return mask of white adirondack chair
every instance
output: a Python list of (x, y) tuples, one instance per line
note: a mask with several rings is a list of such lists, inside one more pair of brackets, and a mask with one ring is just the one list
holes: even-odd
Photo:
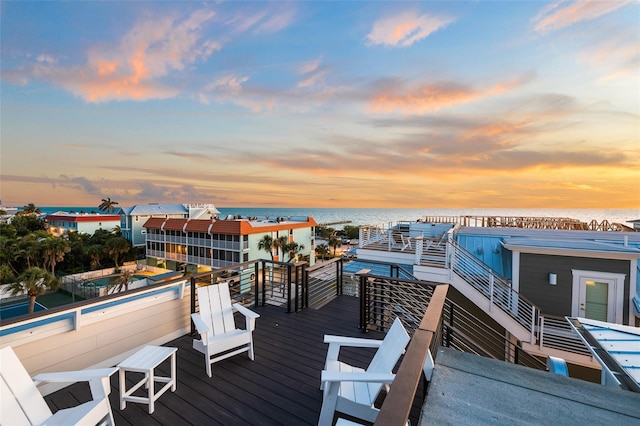
[[(254, 360), (254, 354), (252, 334), (255, 327), (255, 321), (260, 315), (237, 303), (232, 305), (229, 290), (228, 282), (223, 282), (219, 284), (197, 287), (197, 293), (200, 312), (192, 314), (193, 321), (201, 337), (200, 341), (194, 338), (193, 347), (204, 354), (207, 374), (212, 378), (211, 364), (248, 350), (249, 359)], [(246, 318), (245, 329), (236, 329), (234, 315), (235, 310), (240, 313)]]
[[(324, 391), (322, 407), (318, 425), (323, 426), (331, 425), (336, 411), (373, 423), (378, 415), (379, 409), (374, 406), (375, 401), (384, 385), (388, 387), (395, 377), (392, 370), (403, 353), (410, 339), (400, 320), (396, 318), (391, 328), (383, 340), (344, 337), (325, 335), (324, 342), (329, 344), (325, 367), (321, 375), (321, 387)], [(365, 347), (378, 347), (377, 351), (366, 370), (351, 366), (338, 360), (340, 346)]]
[[(102, 424), (115, 425), (108, 397), (110, 390), (110, 375), (117, 371), (117, 368), (111, 368), (40, 374), (31, 379), (29, 375), (11, 347), (5, 347), (0, 350), (0, 397), (1, 401), (0, 420), (0, 425), (38, 425), (42, 424), (51, 425), (91, 425)], [(89, 381), (93, 400), (71, 408), (60, 410), (53, 414), (35, 384), (39, 382), (66, 382), (71, 383), (80, 381)]]

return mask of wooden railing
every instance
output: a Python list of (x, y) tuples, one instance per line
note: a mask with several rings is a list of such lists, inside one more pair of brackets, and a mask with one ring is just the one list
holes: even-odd
[(375, 423), (377, 425), (391, 426), (395, 425), (402, 426), (406, 425), (419, 383), (423, 373), (423, 367), (430, 350), (433, 355), (439, 343), (437, 336), (441, 329), (442, 314), (449, 285), (437, 285), (420, 324), (413, 334), (412, 338), (389, 392), (384, 401)]

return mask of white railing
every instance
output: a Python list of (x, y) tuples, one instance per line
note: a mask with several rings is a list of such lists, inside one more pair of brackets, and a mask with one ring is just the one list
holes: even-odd
[(500, 309), (520, 324), (531, 334), (532, 342), (536, 341), (538, 337), (538, 317), (540, 313), (539, 308), (512, 289), (508, 279), (496, 274), (488, 265), (483, 263), (452, 239), (449, 242), (449, 253), (452, 258), (451, 269), (459, 276), (491, 301), (490, 309)]

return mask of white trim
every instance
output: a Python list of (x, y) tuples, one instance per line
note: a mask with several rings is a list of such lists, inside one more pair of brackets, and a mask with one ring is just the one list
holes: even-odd
[(612, 291), (615, 302), (612, 306), (614, 311), (613, 314), (614, 321), (609, 321), (619, 324), (623, 324), (624, 290), (624, 283), (626, 274), (612, 273), (597, 271), (591, 271), (572, 269), (573, 280), (572, 283), (572, 304), (571, 308), (573, 317), (583, 317), (585, 312), (580, 312), (580, 284), (583, 279), (608, 280), (614, 282)]

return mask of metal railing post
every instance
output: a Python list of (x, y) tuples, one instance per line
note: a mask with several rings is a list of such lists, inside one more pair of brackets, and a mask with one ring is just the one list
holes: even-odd
[(490, 295), (489, 299), (490, 303), (489, 308), (489, 312), (492, 312), (493, 308), (494, 300), (494, 276), (491, 272), (489, 275), (489, 291)]
[[(192, 276), (190, 279), (191, 288), (190, 301), (191, 309), (191, 313), (196, 313), (195, 309), (196, 297), (196, 292), (195, 277)], [(195, 325), (192, 320), (191, 322), (190, 320), (191, 330), (191, 335), (194, 335), (196, 331)]]
[(287, 283), (286, 287), (287, 291), (286, 290), (287, 304), (287, 313), (291, 313), (291, 273), (290, 264), (287, 264)]

